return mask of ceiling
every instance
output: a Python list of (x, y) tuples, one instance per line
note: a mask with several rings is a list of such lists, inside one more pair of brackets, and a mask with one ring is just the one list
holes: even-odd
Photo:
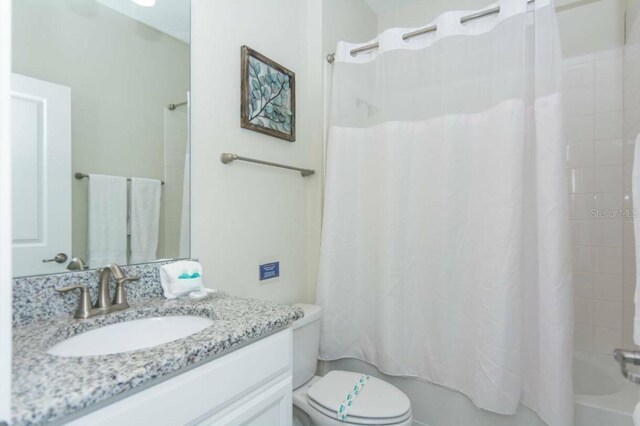
[(131, 18), (147, 25), (163, 33), (167, 34), (188, 44), (190, 41), (190, 0), (156, 0), (155, 6), (151, 7), (140, 6), (129, 0), (96, 0), (103, 5)]
[(404, 6), (415, 2), (418, 0), (365, 0), (371, 9), (378, 15), (386, 13), (390, 11), (404, 7)]

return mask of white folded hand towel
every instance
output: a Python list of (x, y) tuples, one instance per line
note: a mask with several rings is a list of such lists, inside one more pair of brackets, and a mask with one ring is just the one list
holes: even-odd
[(160, 267), (160, 278), (164, 293), (164, 296), (168, 299), (173, 299), (195, 293), (203, 292), (204, 288), (202, 280), (202, 267), (199, 262), (191, 261), (178, 261)]

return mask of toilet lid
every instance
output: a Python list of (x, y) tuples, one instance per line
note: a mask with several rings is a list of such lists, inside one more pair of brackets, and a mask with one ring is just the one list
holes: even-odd
[[(347, 422), (365, 424), (387, 424), (399, 422), (409, 417), (411, 408), (409, 399), (404, 393), (389, 383), (363, 374), (336, 370), (330, 372), (310, 387), (308, 391), (308, 396), (310, 404), (328, 416), (338, 418), (338, 410), (351, 392), (352, 404), (345, 409)], [(357, 394), (353, 395), (354, 388), (363, 376), (367, 377)]]

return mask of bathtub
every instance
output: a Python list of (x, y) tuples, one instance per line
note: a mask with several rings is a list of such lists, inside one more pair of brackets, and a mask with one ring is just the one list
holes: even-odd
[(576, 352), (574, 358), (573, 372), (574, 394), (575, 426), (633, 426), (632, 415), (634, 409), (640, 398), (640, 387), (624, 379), (620, 373), (618, 365), (611, 355), (581, 352)]
[[(470, 400), (460, 393), (434, 384), (412, 378), (388, 376), (382, 374), (374, 367), (364, 362), (353, 359), (343, 359), (329, 362), (319, 362), (318, 372), (321, 376), (334, 369), (361, 372), (382, 378), (402, 390), (411, 399), (415, 426), (438, 425), (493, 426), (546, 426), (535, 413), (524, 406), (520, 406), (515, 416), (504, 416), (492, 413), (476, 408)], [(624, 380), (612, 355), (607, 355), (577, 352), (574, 356), (574, 396), (575, 426), (633, 426), (632, 413), (636, 404), (640, 399), (640, 387)]]

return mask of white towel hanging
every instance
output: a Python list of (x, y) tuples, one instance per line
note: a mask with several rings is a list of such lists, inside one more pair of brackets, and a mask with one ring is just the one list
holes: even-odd
[(88, 234), (88, 251), (89, 265), (94, 268), (104, 266), (110, 263), (126, 264), (127, 256), (127, 183), (126, 178), (111, 176), (91, 174), (89, 181)]
[(149, 179), (132, 177), (131, 183), (130, 224), (130, 234), (131, 254), (130, 263), (141, 263), (157, 260), (157, 252), (159, 232), (161, 189), (161, 181), (156, 179)]

